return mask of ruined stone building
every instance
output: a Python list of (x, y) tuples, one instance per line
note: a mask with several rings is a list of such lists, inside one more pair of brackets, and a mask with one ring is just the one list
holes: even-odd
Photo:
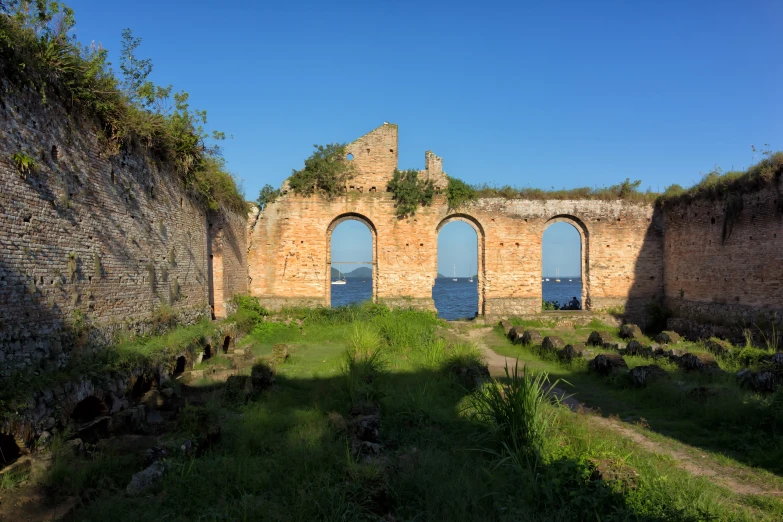
[[(432, 289), (437, 272), (437, 234), (443, 225), (459, 219), (477, 231), (479, 314), (487, 318), (538, 313), (541, 308), (542, 235), (549, 223), (567, 222), (575, 226), (581, 237), (582, 302), (587, 310), (621, 310), (641, 318), (648, 303), (664, 303), (680, 317), (751, 318), (760, 313), (779, 315), (783, 262), (783, 218), (779, 184), (742, 195), (744, 210), (731, 223), (730, 236), (724, 240), (725, 201), (696, 200), (664, 207), (621, 200), (540, 200), (481, 198), (463, 208), (450, 209), (444, 192), (448, 183), (441, 158), (427, 150), (421, 176), (432, 181), (438, 191), (431, 205), (419, 207), (413, 216), (397, 218), (394, 201), (386, 186), (398, 165), (398, 126), (386, 123), (349, 144), (346, 153), (356, 170), (345, 195), (329, 200), (317, 195), (304, 198), (289, 191), (259, 214), (257, 208), (247, 216), (226, 210), (211, 213), (196, 205), (174, 175), (149, 159), (141, 149), (106, 154), (95, 121), (69, 114), (61, 104), (43, 104), (35, 93), (7, 95), (0, 109), (0, 364), (3, 376), (68, 358), (70, 347), (62, 345), (61, 331), (76, 320), (91, 323), (90, 345), (108, 344), (117, 330), (147, 333), (164, 304), (187, 323), (203, 317), (226, 317), (233, 294), (248, 292), (271, 310), (286, 305), (328, 306), (330, 298), (331, 233), (338, 224), (351, 218), (363, 222), (372, 234), (373, 298), (389, 305), (433, 309)], [(23, 176), (10, 158), (19, 149), (34, 153), (40, 167)]]

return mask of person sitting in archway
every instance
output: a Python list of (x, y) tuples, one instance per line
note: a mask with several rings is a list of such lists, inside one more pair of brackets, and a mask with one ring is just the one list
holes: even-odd
[(570, 302), (569, 301), (567, 309), (572, 310), (580, 310), (581, 308), (580, 304), (577, 298), (574, 296)]

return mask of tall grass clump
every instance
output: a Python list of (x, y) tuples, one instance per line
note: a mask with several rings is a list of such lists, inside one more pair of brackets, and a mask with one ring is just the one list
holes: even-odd
[(376, 403), (381, 397), (381, 382), (386, 369), (386, 363), (382, 358), (380, 350), (362, 353), (350, 347), (345, 353), (342, 370), (344, 391), (352, 404), (363, 403)]
[(450, 346), (445, 358), (445, 367), (449, 370), (453, 370), (457, 368), (477, 368), (484, 365), (484, 359), (479, 349), (473, 343), (456, 343)]
[(381, 339), (376, 329), (371, 325), (363, 323), (354, 323), (351, 330), (348, 335), (349, 346), (353, 353), (357, 354), (364, 357), (368, 357), (372, 354), (378, 352), (381, 344)]
[[(500, 462), (510, 462), (514, 467), (523, 465), (527, 470), (541, 462), (547, 434), (556, 418), (556, 410), (551, 407), (547, 392), (550, 386), (547, 372), (537, 373), (524, 367), (520, 373), (517, 360), (512, 371), (505, 367), (506, 383), (501, 383), (493, 379), (475, 391), (472, 397), (472, 405), (475, 417), (491, 425), (501, 445), (503, 458)], [(557, 403), (560, 399), (554, 398)]]
[(392, 350), (419, 349), (435, 340), (435, 327), (436, 321), (432, 315), (422, 312), (400, 310), (393, 313), (388, 316), (376, 319), (381, 335)]

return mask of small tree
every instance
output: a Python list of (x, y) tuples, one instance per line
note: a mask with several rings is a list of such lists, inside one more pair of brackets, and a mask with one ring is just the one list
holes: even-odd
[(396, 212), (397, 216), (401, 217), (414, 214), (419, 204), (425, 206), (431, 203), (434, 195), (434, 186), (431, 180), (421, 180), (419, 179), (417, 170), (408, 170), (400, 171), (395, 169), (392, 180), (389, 181), (387, 188), (392, 192), (393, 198), (397, 203)]
[(318, 193), (329, 199), (345, 193), (347, 181), (353, 176), (353, 167), (347, 160), (345, 156), (346, 144), (333, 143), (325, 146), (314, 144), (315, 150), (311, 156), (305, 160), (305, 167), (300, 170), (293, 170), (292, 174), (288, 180), (292, 191), (297, 194), (307, 196)]
[(264, 211), (267, 205), (273, 203), (281, 195), (281, 191), (278, 189), (274, 189), (271, 185), (267, 184), (261, 189), (257, 202), (260, 211)]

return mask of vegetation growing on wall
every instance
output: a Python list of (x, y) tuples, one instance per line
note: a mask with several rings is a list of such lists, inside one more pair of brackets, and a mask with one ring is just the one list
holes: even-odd
[(447, 197), (449, 209), (458, 209), (463, 207), (473, 201), (478, 197), (475, 189), (461, 180), (448, 176)]
[(207, 123), (206, 112), (190, 108), (187, 91), (173, 92), (172, 86), (160, 87), (148, 80), (152, 68), (151, 59), (137, 59), (135, 52), (141, 41), (127, 29), (123, 32), (123, 47), (120, 58), (120, 75), (115, 74), (110, 67), (107, 50), (98, 45), (82, 46), (70, 32), (75, 24), (74, 11), (61, 2), (16, 0), (0, 3), (0, 75), (16, 86), (31, 88), (40, 94), (45, 103), (51, 95), (68, 106), (75, 107), (99, 118), (108, 149), (115, 152), (134, 143), (145, 145), (154, 158), (174, 168), (184, 184), (212, 210), (224, 206), (239, 211), (245, 211), (244, 197), (219, 156), (220, 150), (214, 141), (224, 139), (224, 134), (215, 130), (209, 134), (204, 127)]
[(26, 178), (27, 174), (35, 170), (37, 164), (34, 158), (29, 156), (23, 152), (18, 152), (11, 155), (12, 162), (13, 161), (22, 177)]
[(584, 187), (570, 189), (550, 190), (526, 187), (520, 188), (508, 186), (497, 187), (486, 184), (482, 184), (474, 186), (478, 197), (482, 198), (499, 197), (510, 199), (541, 200), (605, 200), (610, 201), (621, 200), (639, 203), (653, 203), (658, 199), (659, 194), (650, 190), (643, 192), (638, 190), (641, 184), (641, 180), (631, 181), (629, 178), (618, 184), (607, 187), (596, 188)]
[(261, 189), (257, 202), (260, 211), (264, 211), (267, 205), (274, 203), (279, 196), (281, 195), (281, 191), (279, 189), (275, 189), (271, 185), (267, 184)]
[(315, 150), (311, 156), (305, 160), (305, 167), (300, 170), (294, 170), (288, 180), (291, 190), (298, 195), (309, 196), (317, 193), (329, 199), (345, 193), (347, 181), (353, 176), (354, 170), (352, 165), (346, 158), (346, 144), (333, 143), (325, 145), (314, 145)]
[(425, 206), (430, 204), (433, 198), (435, 192), (432, 180), (423, 180), (418, 177), (419, 172), (414, 169), (401, 171), (396, 168), (393, 175), (387, 186), (387, 190), (391, 192), (393, 198), (396, 202), (396, 216), (402, 217), (414, 214), (419, 205)]
[(668, 188), (661, 197), (662, 204), (673, 204), (692, 201), (698, 199), (720, 200), (728, 198), (731, 194), (735, 195), (757, 191), (778, 182), (783, 173), (783, 151), (774, 153), (770, 151), (763, 151), (764, 159), (744, 171), (730, 171), (725, 173), (717, 166), (711, 171), (703, 176), (700, 182), (688, 189), (684, 189), (678, 185), (673, 185)]

